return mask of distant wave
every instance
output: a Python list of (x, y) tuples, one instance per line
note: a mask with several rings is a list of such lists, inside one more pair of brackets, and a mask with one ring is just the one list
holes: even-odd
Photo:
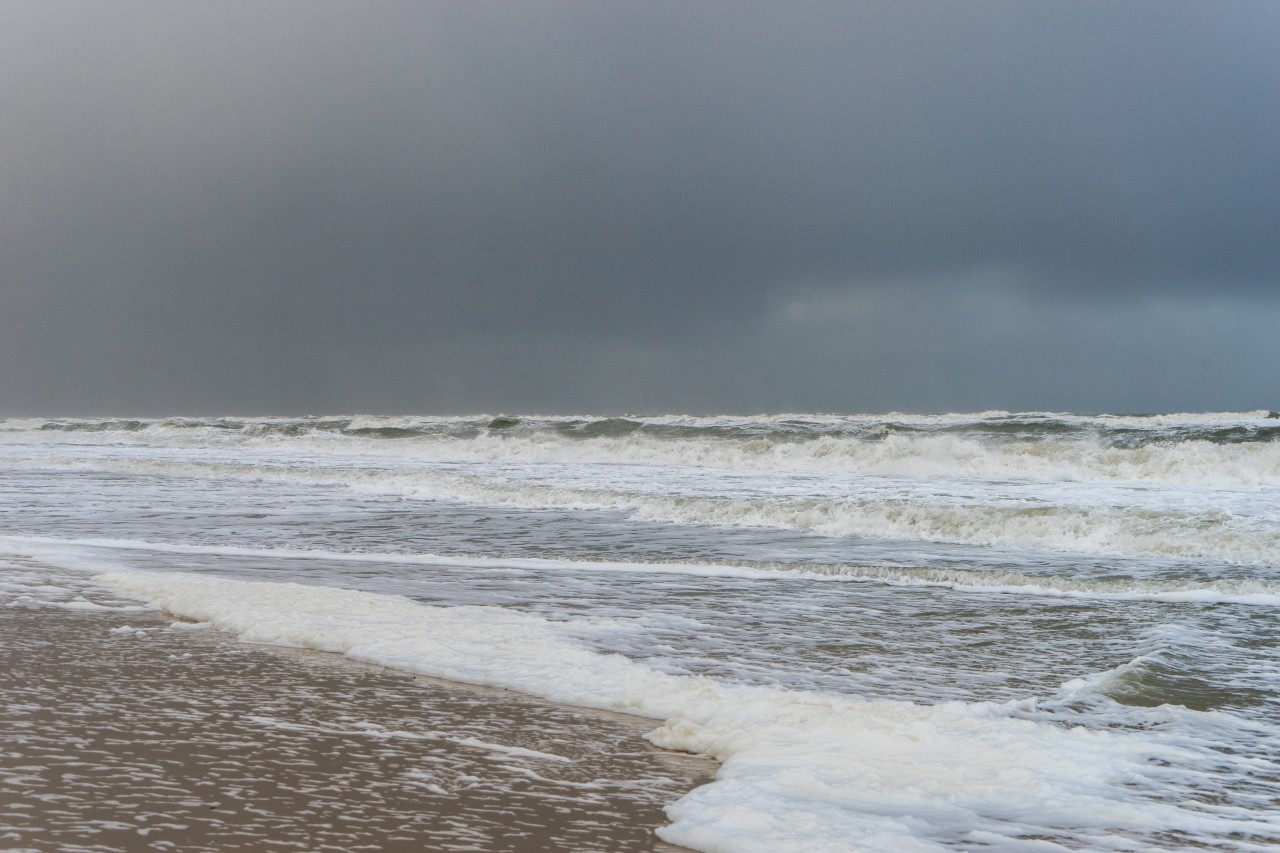
[(658, 438), (749, 438), (802, 439), (829, 436), (874, 439), (897, 433), (957, 434), (1030, 439), (1069, 435), (1089, 436), (1122, 445), (1185, 440), (1200, 440), (1230, 443), (1280, 439), (1280, 421), (1275, 412), (1259, 412), (1144, 415), (1083, 415), (1060, 413), (998, 411), (929, 415), (894, 413), (879, 415), (793, 414), (746, 416), (634, 415), (603, 417), (572, 415), (553, 416), (493, 415), (434, 417), (345, 415), (335, 416), (232, 418), (0, 418), (0, 431), (93, 432), (148, 432), (156, 434), (213, 430), (250, 436), (290, 436), (334, 434), (371, 438), (451, 437), (466, 438), (498, 433), (524, 437), (541, 434), (584, 439), (643, 435)]
[(927, 416), (832, 416), (794, 415), (753, 418), (664, 416), (624, 418), (537, 418), (506, 416), (419, 419), (356, 416), (306, 419), (0, 420), (8, 441), (264, 447), (285, 451), (396, 454), (425, 461), (510, 460), (534, 462), (607, 462), (752, 470), (1078, 482), (1140, 482), (1201, 485), (1280, 486), (1280, 420), (1257, 412), (1215, 415), (1097, 416), (993, 413)]

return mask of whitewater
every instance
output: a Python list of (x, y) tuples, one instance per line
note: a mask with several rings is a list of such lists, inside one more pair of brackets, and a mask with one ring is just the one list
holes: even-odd
[(150, 608), (234, 634), (247, 642), (315, 649), (412, 672), (653, 719), (652, 743), (721, 761), (717, 779), (670, 804), (663, 839), (702, 851), (1274, 849), (1280, 842), (1280, 630), (1280, 417), (1263, 412), (1141, 415), (988, 412), (936, 415), (320, 417), (0, 419), (0, 599), (9, 606), (78, 610)]

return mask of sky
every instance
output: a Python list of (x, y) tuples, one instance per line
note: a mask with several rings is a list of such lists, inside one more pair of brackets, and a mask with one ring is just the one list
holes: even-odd
[(1021, 0), (482, 2), (275, 0), (271, 2), (13, 2), (0, 9), (0, 415), (856, 412), (1020, 410), (1141, 412), (1280, 409), (1280, 2)]

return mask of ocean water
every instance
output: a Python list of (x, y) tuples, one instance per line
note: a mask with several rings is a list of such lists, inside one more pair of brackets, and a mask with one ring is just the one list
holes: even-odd
[(0, 420), (0, 595), (11, 605), (88, 609), (146, 604), (262, 642), (317, 648), (412, 671), (651, 717), (658, 746), (709, 754), (723, 762), (718, 779), (671, 804), (664, 839), (705, 851), (859, 850), (1274, 849), (1280, 844), (1280, 420), (1265, 412), (1128, 416), (987, 412), (974, 414), (594, 417), (29, 419)]

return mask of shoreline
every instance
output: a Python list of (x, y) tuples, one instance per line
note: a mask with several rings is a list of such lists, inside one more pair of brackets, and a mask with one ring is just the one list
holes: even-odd
[(659, 750), (641, 737), (657, 723), (628, 715), (560, 705), (509, 691), (424, 677), (323, 652), (242, 643), (228, 633), (191, 629), (158, 612), (110, 613), (21, 606), (4, 608), (0, 639), (12, 662), (0, 674), (0, 728), (10, 733), (0, 754), (0, 779), (13, 801), (0, 808), (0, 844), (10, 849), (43, 851), (78, 846), (126, 850), (526, 850), (681, 851), (653, 833), (667, 822), (662, 808), (714, 777), (717, 764), (708, 758)]

